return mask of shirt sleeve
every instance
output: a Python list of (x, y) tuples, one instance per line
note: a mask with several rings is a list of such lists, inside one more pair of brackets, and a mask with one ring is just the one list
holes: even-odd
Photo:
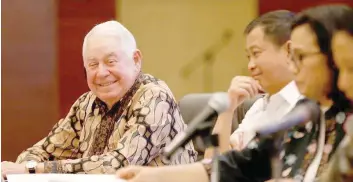
[(249, 142), (255, 137), (256, 133), (250, 130), (256, 123), (257, 125), (258, 120), (253, 120), (247, 119), (256, 113), (261, 107), (263, 103), (263, 99), (257, 99), (255, 102), (246, 113), (241, 123), (240, 123), (238, 128), (231, 134), (230, 139), (230, 143), (233, 149), (240, 150), (244, 149)]
[(270, 159), (271, 145), (272, 139), (267, 139), (257, 143), (256, 147), (251, 148), (247, 148), (242, 151), (237, 151), (233, 150), (228, 152), (223, 155), (219, 156), (218, 161), (219, 159), (219, 166), (220, 182), (257, 182), (269, 180), (271, 177), (271, 163)]
[(93, 173), (108, 174), (115, 173), (117, 169), (129, 165), (146, 165), (159, 155), (161, 150), (166, 144), (167, 141), (171, 139), (170, 135), (177, 134), (174, 126), (182, 123), (175, 120), (180, 120), (176, 102), (170, 93), (162, 88), (156, 86), (152, 88), (142, 90), (137, 100), (133, 101), (131, 114), (133, 115), (127, 120), (127, 130), (118, 142), (116, 149), (105, 153), (101, 155), (97, 155), (73, 160), (52, 161), (45, 164), (46, 168), (46, 172), (71, 173)]
[(64, 158), (75, 158), (77, 154), (77, 150), (79, 146), (79, 136), (77, 128), (80, 128), (81, 123), (77, 116), (80, 105), (85, 103), (87, 99), (87, 93), (79, 98), (73, 105), (70, 110), (67, 116), (56, 123), (48, 135), (44, 138), (31, 147), (22, 152), (18, 157), (16, 161), (18, 163), (22, 163), (31, 160), (42, 162), (50, 160), (56, 160)]

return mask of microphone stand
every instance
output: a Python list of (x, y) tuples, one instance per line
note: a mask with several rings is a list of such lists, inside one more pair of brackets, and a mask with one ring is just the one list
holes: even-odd
[(212, 134), (211, 137), (211, 145), (214, 149), (212, 163), (211, 180), (211, 182), (218, 182), (219, 180), (219, 164), (218, 160), (219, 152), (219, 145), (218, 134)]
[(229, 43), (232, 36), (233, 36), (233, 32), (230, 30), (226, 30), (223, 34), (221, 40), (217, 42), (205, 50), (202, 54), (202, 56), (196, 59), (192, 60), (181, 68), (181, 74), (184, 79), (187, 79), (195, 70), (203, 65), (203, 77), (204, 91), (207, 92), (212, 92), (213, 90), (213, 71), (212, 69), (215, 62), (215, 55), (223, 49)]
[(272, 150), (270, 158), (271, 158), (272, 178), (273, 179), (277, 182), (281, 177), (281, 176), (283, 165), (282, 161), (280, 157), (280, 153), (283, 149), (284, 135), (286, 133), (282, 132), (278, 132), (280, 133), (275, 133), (273, 136), (273, 140), (271, 144)]
[(219, 180), (219, 164), (218, 160), (219, 152), (219, 141), (218, 134), (212, 134), (212, 130), (214, 126), (214, 122), (212, 119), (211, 121), (207, 121), (202, 125), (200, 126), (200, 130), (198, 131), (198, 135), (201, 139), (202, 142), (206, 148), (212, 147), (213, 149), (212, 167), (211, 172), (211, 178), (210, 176), (211, 182), (218, 182)]
[[(217, 134), (211, 134), (214, 126), (214, 120), (215, 118), (208, 120), (198, 126), (195, 133), (190, 139), (191, 140), (196, 137), (200, 137), (201, 139), (202, 144), (207, 148), (209, 147), (213, 147), (214, 149), (214, 154), (212, 162), (211, 181), (212, 182), (217, 182), (219, 181), (218, 158), (219, 153), (218, 149), (219, 145), (218, 136)], [(171, 154), (171, 156), (173, 155), (176, 150)], [(187, 141), (185, 144), (188, 143)], [(184, 145), (180, 146), (183, 147)], [(167, 160), (169, 160), (168, 157)]]
[(271, 181), (274, 180), (274, 182), (279, 182), (282, 173), (283, 165), (282, 158), (281, 160), (280, 154), (283, 149), (284, 137), (286, 133), (281, 131), (273, 134), (269, 134), (261, 136), (262, 135), (257, 134), (253, 140), (257, 138), (261, 139), (267, 142), (264, 142), (265, 146), (262, 146), (269, 150), (269, 154), (271, 169)]

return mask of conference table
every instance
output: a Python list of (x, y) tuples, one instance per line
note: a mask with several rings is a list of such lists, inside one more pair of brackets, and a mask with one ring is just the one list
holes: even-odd
[(119, 179), (114, 175), (110, 175), (86, 174), (11, 174), (13, 175), (8, 175), (6, 180), (2, 180), (2, 181), (11, 182), (126, 182), (125, 180)]

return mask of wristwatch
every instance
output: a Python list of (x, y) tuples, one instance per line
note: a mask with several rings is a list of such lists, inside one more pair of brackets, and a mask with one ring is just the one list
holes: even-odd
[(26, 168), (30, 174), (32, 174), (36, 173), (36, 168), (38, 163), (35, 161), (29, 161), (25, 164)]

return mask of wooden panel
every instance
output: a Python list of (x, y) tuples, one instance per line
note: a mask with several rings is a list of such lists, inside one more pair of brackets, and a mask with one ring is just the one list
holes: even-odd
[(34, 1), (14, 0), (2, 0), (2, 25), (1, 29), (2, 33), (2, 83), (1, 87), (2, 91), (2, 127), (1, 131), (2, 141), (2, 145), (1, 149), (2, 155), (2, 160), (15, 160), (17, 156), (21, 151), (39, 141), (43, 136), (47, 135), (52, 126), (57, 120), (58, 116), (56, 62), (56, 46), (55, 26), (56, 22), (55, 13), (55, 0), (38, 0)]
[(82, 56), (82, 44), (84, 37), (93, 26), (104, 21), (116, 19), (115, 7), (115, 0), (57, 0), (58, 6), (58, 58), (59, 80), (59, 90), (60, 116), (65, 116), (71, 106), (79, 96), (88, 90), (84, 75)]

